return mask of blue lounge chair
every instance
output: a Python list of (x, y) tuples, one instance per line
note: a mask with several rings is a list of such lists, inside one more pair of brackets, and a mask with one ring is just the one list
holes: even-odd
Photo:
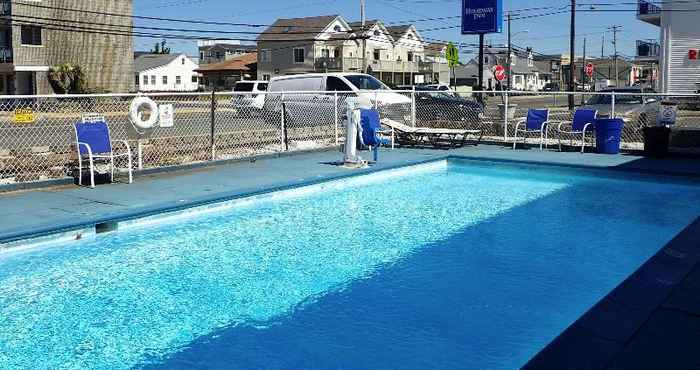
[[(128, 162), (128, 169), (129, 183), (133, 183), (131, 148), (126, 140), (111, 140), (109, 129), (104, 117), (96, 115), (87, 115), (83, 117), (82, 121), (75, 124), (76, 145), (76, 149), (78, 156), (78, 183), (82, 186), (83, 162), (87, 159), (91, 182), (90, 187), (95, 188), (95, 161), (107, 161), (110, 166), (110, 181), (113, 181), (115, 169), (115, 158), (126, 157)], [(114, 143), (119, 143), (125, 147), (125, 152), (119, 154), (115, 154), (113, 146)]]
[(559, 150), (562, 151), (562, 136), (566, 135), (570, 136), (573, 144), (573, 138), (581, 134), (581, 153), (584, 153), (586, 142), (586, 134), (595, 130), (595, 123), (597, 116), (597, 111), (590, 109), (576, 109), (573, 119), (569, 126), (564, 127), (570, 123), (564, 122), (559, 123), (557, 129), (559, 137)]
[[(547, 146), (549, 118), (549, 109), (529, 109), (527, 117), (521, 120), (516, 124), (515, 128), (513, 148), (515, 150), (518, 138), (518, 133), (522, 133), (523, 144), (525, 144), (526, 135), (533, 133), (539, 134), (540, 138), (540, 150)], [(520, 127), (524, 125), (524, 129)]]

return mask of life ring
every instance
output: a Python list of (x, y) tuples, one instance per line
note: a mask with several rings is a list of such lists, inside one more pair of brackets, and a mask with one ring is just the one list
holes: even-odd
[[(137, 130), (138, 131), (144, 131), (153, 128), (157, 123), (159, 116), (159, 109), (157, 104), (151, 99), (147, 97), (136, 97), (130, 104), (129, 116), (132, 123)], [(145, 108), (151, 112), (149, 118), (144, 120), (140, 112), (141, 108)]]

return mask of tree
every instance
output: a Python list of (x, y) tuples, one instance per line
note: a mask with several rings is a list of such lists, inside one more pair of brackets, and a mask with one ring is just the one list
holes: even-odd
[(170, 54), (171, 51), (171, 47), (167, 47), (167, 42), (164, 38), (160, 43), (156, 43), (154, 47), (150, 52), (153, 54)]
[(70, 93), (77, 94), (85, 93), (86, 77), (82, 67), (68, 63), (64, 63), (53, 67), (49, 70), (48, 77), (50, 83), (56, 93), (62, 94), (66, 94)]

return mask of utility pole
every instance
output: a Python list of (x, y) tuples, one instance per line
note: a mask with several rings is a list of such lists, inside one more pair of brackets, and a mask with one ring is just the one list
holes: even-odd
[(362, 69), (363, 73), (367, 73), (367, 64), (366, 45), (367, 43), (365, 31), (366, 31), (366, 25), (365, 4), (365, 0), (360, 0), (361, 12), (361, 24), (362, 46)]
[[(479, 36), (479, 43), (478, 66), (478, 77), (479, 91), (483, 90), (483, 85), (484, 53), (484, 38), (485, 36), (482, 32)], [(480, 99), (483, 99), (483, 94), (479, 94)]]
[(507, 27), (508, 29), (507, 34), (508, 42), (507, 40), (508, 45), (507, 56), (507, 89), (509, 92), (512, 88), (512, 62), (511, 58), (512, 52), (511, 26), (511, 12), (507, 12)]
[(619, 74), (618, 63), (617, 42), (617, 33), (621, 27), (616, 25), (613, 25), (608, 29), (612, 30), (613, 34), (614, 57), (615, 82), (615, 87), (619, 86)]
[(570, 33), (570, 60), (569, 83), (569, 89), (570, 93), (568, 97), (569, 109), (573, 111), (575, 104), (574, 100), (575, 84), (575, 28), (576, 6), (576, 0), (571, 0), (571, 10)]
[[(588, 39), (584, 38), (583, 43), (583, 54), (582, 71), (582, 75), (583, 89), (585, 93), (585, 87), (588, 86), (587, 79), (587, 75), (586, 71), (587, 65), (587, 57), (586, 48), (587, 40)], [(581, 102), (582, 106), (585, 102), (584, 101), (584, 96), (582, 93), (581, 100)]]
[(605, 57), (605, 51), (604, 53), (605, 47), (605, 33), (602, 34), (601, 51), (601, 59), (604, 59)]

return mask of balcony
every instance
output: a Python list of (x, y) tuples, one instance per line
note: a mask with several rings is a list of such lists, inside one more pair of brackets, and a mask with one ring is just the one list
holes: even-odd
[(641, 58), (658, 59), (660, 55), (660, 46), (658, 42), (651, 40), (636, 40), (636, 57)]
[(0, 47), (0, 63), (13, 63), (13, 52), (12, 48), (8, 47)]
[(637, 18), (642, 21), (658, 26), (662, 25), (661, 24), (661, 7), (649, 1), (645, 0), (639, 0), (638, 3), (637, 14)]

